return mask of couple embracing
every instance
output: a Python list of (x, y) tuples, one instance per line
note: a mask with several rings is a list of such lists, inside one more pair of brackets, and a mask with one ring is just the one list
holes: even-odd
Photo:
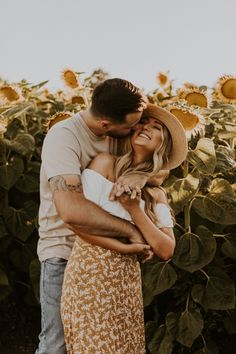
[(43, 144), (40, 180), (40, 190), (39, 231), (38, 254), (41, 264), (40, 293), (42, 329), (39, 336), (40, 342), (36, 354), (145, 354), (144, 324), (140, 266), (140, 260), (150, 259), (154, 253), (164, 260), (171, 258), (175, 247), (175, 240), (173, 232), (173, 220), (164, 190), (160, 186), (169, 170), (181, 164), (187, 154), (187, 144), (184, 129), (175, 117), (167, 111), (148, 103), (140, 90), (128, 81), (120, 79), (109, 79), (97, 86), (94, 91), (90, 108), (54, 125), (47, 134)]

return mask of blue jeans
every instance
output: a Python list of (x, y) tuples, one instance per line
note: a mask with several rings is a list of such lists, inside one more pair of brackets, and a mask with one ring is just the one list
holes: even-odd
[(41, 316), (41, 332), (39, 336), (40, 342), (35, 354), (66, 354), (66, 348), (64, 338), (64, 334), (60, 311), (60, 306), (62, 287), (65, 269), (67, 262), (65, 259), (54, 257), (46, 260), (41, 263), (40, 288)]

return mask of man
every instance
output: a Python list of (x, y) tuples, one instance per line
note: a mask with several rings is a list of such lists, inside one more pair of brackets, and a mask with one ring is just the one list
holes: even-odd
[[(65, 354), (66, 350), (60, 313), (60, 300), (64, 271), (76, 236), (72, 230), (74, 226), (79, 230), (92, 234), (113, 237), (125, 237), (131, 242), (142, 242), (142, 236), (135, 226), (128, 222), (111, 215), (84, 197), (80, 178), (81, 172), (98, 153), (103, 152), (117, 153), (117, 139), (112, 139), (128, 135), (133, 127), (139, 122), (145, 105), (145, 99), (140, 90), (129, 82), (121, 79), (111, 79), (105, 81), (95, 88), (90, 109), (79, 113), (68, 119), (58, 123), (52, 127), (45, 138), (42, 150), (42, 161), (40, 177), (40, 195), (41, 201), (39, 213), (39, 230), (38, 255), (41, 262), (40, 296), (41, 306), (42, 328), (39, 336), (40, 342), (36, 354)], [(125, 191), (133, 197), (140, 191), (133, 177), (128, 177), (116, 186), (111, 197), (113, 198)], [(65, 224), (72, 225), (71, 230)]]

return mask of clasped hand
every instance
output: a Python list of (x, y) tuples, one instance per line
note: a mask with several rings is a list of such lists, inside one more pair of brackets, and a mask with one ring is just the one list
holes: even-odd
[(147, 176), (138, 174), (131, 174), (124, 176), (120, 176), (116, 182), (114, 184), (109, 197), (111, 199), (109, 200), (114, 200), (124, 194), (128, 195), (131, 200), (141, 196), (141, 189), (143, 188), (147, 181)]

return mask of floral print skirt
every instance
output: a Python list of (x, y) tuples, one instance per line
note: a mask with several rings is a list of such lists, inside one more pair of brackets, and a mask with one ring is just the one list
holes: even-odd
[(145, 354), (143, 306), (140, 265), (136, 255), (125, 255), (90, 244), (77, 238), (65, 271), (61, 303), (61, 314), (64, 327), (65, 339), (68, 354)]

